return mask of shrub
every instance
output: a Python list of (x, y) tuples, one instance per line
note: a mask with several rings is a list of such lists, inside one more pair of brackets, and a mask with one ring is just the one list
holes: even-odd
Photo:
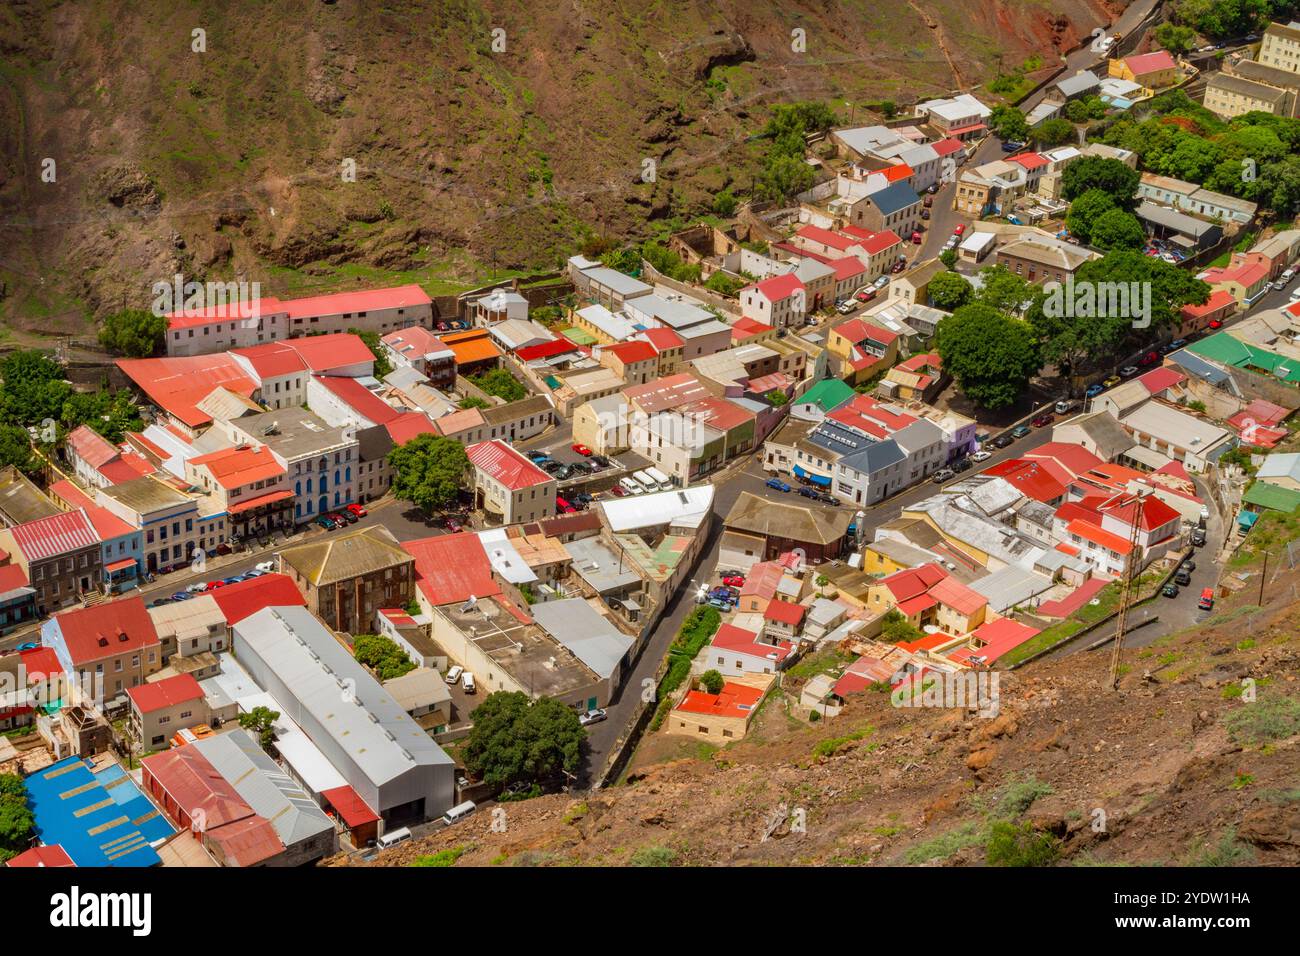
[(1223, 721), (1232, 742), (1257, 745), (1290, 737), (1300, 732), (1300, 703), (1291, 697), (1272, 696), (1242, 706), (1226, 714)]
[(986, 849), (986, 861), (992, 866), (1015, 867), (1037, 867), (1048, 866), (1055, 862), (1058, 854), (1057, 841), (1050, 835), (1037, 832), (1030, 823), (1016, 824), (1006, 821), (999, 821), (992, 824)]
[(715, 695), (721, 692), (725, 682), (722, 674), (715, 669), (711, 669), (704, 672), (700, 678), (700, 683), (707, 692)]
[(642, 867), (667, 867), (675, 864), (677, 857), (676, 851), (662, 846), (648, 846), (637, 849), (632, 855), (630, 861), (633, 866)]

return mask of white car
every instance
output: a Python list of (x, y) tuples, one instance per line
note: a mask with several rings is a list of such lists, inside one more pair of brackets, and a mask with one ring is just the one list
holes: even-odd
[(882, 275), (873, 283), (873, 287), (877, 290), (882, 289), (889, 284), (891, 278), (887, 275)]
[(607, 712), (603, 709), (597, 708), (579, 715), (579, 721), (581, 726), (586, 726), (607, 719)]
[(207, 583), (203, 582), (196, 582), (198, 583), (191, 584), (187, 586), (186, 591), (190, 593), (201, 593), (207, 590)]
[(265, 574), (273, 572), (275, 569), (275, 562), (271, 561), (266, 561), (259, 563), (255, 566), (255, 570)]
[(991, 458), (993, 454), (983, 449), (973, 452), (970, 457), (973, 462), (982, 462)]
[(464, 672), (464, 668), (459, 665), (453, 665), (447, 672), (445, 676), (445, 683), (449, 685), (454, 685), (459, 682), (461, 676)]

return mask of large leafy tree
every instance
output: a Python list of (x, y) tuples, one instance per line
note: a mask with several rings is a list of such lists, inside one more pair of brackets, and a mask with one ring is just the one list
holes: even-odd
[(527, 396), (527, 389), (506, 368), (495, 368), (476, 376), (471, 376), (470, 380), (485, 393), (499, 397), (508, 402), (518, 401)]
[(1109, 194), (1117, 206), (1131, 210), (1136, 203), (1135, 196), (1140, 180), (1139, 172), (1119, 160), (1103, 157), (1086, 156), (1067, 165), (1062, 175), (1062, 195), (1067, 201), (1072, 201), (1092, 189), (1099, 189)]
[[(1156, 259), (1132, 251), (1114, 251), (1100, 259), (1084, 264), (1075, 272), (1075, 290), (1102, 288), (1101, 283), (1122, 284), (1130, 293), (1130, 310), (1114, 314), (1078, 314), (1079, 308), (1063, 309), (1044, 293), (1038, 295), (1026, 316), (1040, 340), (1043, 360), (1076, 372), (1084, 367), (1103, 368), (1134, 346), (1149, 341), (1158, 330), (1174, 325), (1178, 320), (1178, 310), (1185, 304), (1201, 304), (1208, 298), (1209, 287), (1186, 271)], [(1144, 300), (1149, 289), (1150, 327), (1136, 327), (1131, 293), (1135, 287)]]
[(0, 466), (12, 466), (25, 473), (32, 474), (37, 470), (37, 460), (33, 452), (28, 432), (22, 426), (10, 425), (0, 425)]
[(126, 391), (113, 392), (101, 390), (93, 393), (71, 393), (65, 402), (60, 415), (60, 421), (66, 430), (70, 431), (83, 424), (102, 435), (114, 444), (120, 443), (126, 431), (139, 429), (143, 424), (131, 395)]
[(30, 840), (35, 818), (27, 804), (27, 792), (25, 784), (21, 777), (15, 774), (1, 774), (0, 779), (0, 863), (11, 858), (26, 848)]
[(1090, 189), (1079, 196), (1071, 203), (1066, 219), (1066, 224), (1071, 235), (1084, 243), (1091, 243), (1093, 225), (1102, 215), (1117, 208), (1114, 200), (1110, 193), (1100, 189)]
[(1001, 312), (1018, 314), (1032, 299), (1035, 292), (1034, 286), (1002, 265), (984, 267), (980, 273), (982, 284), (973, 297), (973, 301), (981, 303)]
[(13, 352), (0, 363), (0, 377), (3, 381), (3, 389), (0, 393), (0, 417), (7, 423), (27, 426), (39, 424), (47, 419), (59, 421), (64, 404), (73, 391), (71, 385), (65, 381), (62, 367), (43, 353), (35, 350)]
[(390, 451), (389, 461), (394, 473), (392, 491), (397, 499), (411, 502), (426, 511), (432, 511), (454, 502), (464, 482), (468, 468), (468, 460), (463, 446), (455, 440), (432, 434), (423, 434)]
[(1054, 118), (1042, 122), (1033, 132), (1033, 138), (1042, 147), (1048, 148), (1074, 142), (1077, 134), (1074, 126), (1070, 120), (1062, 118)]
[(952, 311), (969, 302), (973, 294), (973, 288), (968, 280), (957, 272), (941, 272), (931, 280), (926, 290), (932, 306), (947, 311)]
[(99, 332), (99, 342), (111, 351), (134, 358), (150, 357), (160, 351), (164, 345), (167, 322), (166, 317), (155, 315), (150, 311), (133, 309), (121, 311), (108, 316)]
[(1104, 213), (1092, 224), (1091, 231), (1092, 245), (1103, 251), (1116, 250), (1134, 250), (1141, 249), (1145, 242), (1145, 235), (1140, 223), (1132, 213), (1122, 209), (1114, 208)]
[(415, 665), (401, 648), (391, 639), (382, 635), (364, 634), (355, 636), (353, 644), (353, 656), (361, 663), (374, 670), (382, 681), (386, 681), (399, 677), (415, 669)]
[(968, 398), (987, 408), (993, 409), (1013, 404), (1025, 389), (1030, 378), (1039, 369), (1039, 353), (1034, 331), (1027, 322), (1009, 316), (986, 304), (975, 302), (963, 306), (938, 325), (936, 345), (946, 371), (950, 372)]
[(491, 694), (471, 714), (473, 726), (462, 750), (466, 767), (476, 776), (490, 783), (503, 786), (522, 781), (541, 781), (562, 771), (572, 772), (577, 769), (586, 732), (581, 726), (576, 712), (558, 700), (543, 697), (533, 701), (526, 693), (498, 691)]
[(1013, 106), (1001, 105), (993, 109), (990, 118), (990, 127), (1000, 139), (1007, 141), (1018, 141), (1022, 142), (1028, 139), (1030, 135), (1030, 128), (1027, 123), (1023, 112)]

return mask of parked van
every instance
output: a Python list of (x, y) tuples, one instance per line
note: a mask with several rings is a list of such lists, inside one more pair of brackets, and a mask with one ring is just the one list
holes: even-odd
[(462, 686), (465, 693), (470, 694), (476, 693), (476, 687), (473, 672), (465, 671), (462, 676)]
[(447, 672), (445, 676), (445, 682), (449, 685), (455, 685), (459, 681), (464, 670), (463, 666), (457, 665), (453, 665)]
[(660, 490), (659, 482), (646, 471), (643, 470), (633, 473), (632, 478), (639, 483), (648, 491), (652, 492)]
[(671, 478), (666, 474), (654, 467), (647, 467), (643, 472), (656, 482), (660, 490), (668, 490), (673, 486)]
[(624, 477), (619, 479), (619, 485), (628, 495), (639, 495), (644, 493), (645, 489), (641, 484), (630, 477)]
[(386, 849), (411, 838), (412, 834), (408, 827), (402, 827), (386, 833), (379, 837), (377, 844), (380, 849)]
[(1214, 592), (1212, 587), (1206, 587), (1201, 593), (1198, 603), (1198, 608), (1204, 610), (1212, 610), (1214, 605)]
[(476, 808), (476, 804), (472, 801), (466, 801), (448, 810), (441, 818), (444, 824), (449, 826), (472, 813)]

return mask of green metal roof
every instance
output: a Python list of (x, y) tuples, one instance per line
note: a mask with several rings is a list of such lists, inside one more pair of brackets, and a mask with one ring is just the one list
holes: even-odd
[(824, 379), (811, 387), (808, 391), (798, 398), (798, 403), (812, 403), (818, 405), (823, 411), (828, 413), (842, 405), (853, 397), (855, 393), (852, 387), (840, 379)]
[(1222, 332), (1190, 344), (1187, 349), (1197, 355), (1236, 368), (1260, 370), (1287, 382), (1300, 383), (1300, 362), (1237, 339), (1227, 332)]
[(1293, 513), (1300, 505), (1300, 491), (1285, 488), (1262, 481), (1257, 481), (1252, 484), (1243, 497), (1243, 502), (1261, 508), (1279, 511), (1285, 513)]

